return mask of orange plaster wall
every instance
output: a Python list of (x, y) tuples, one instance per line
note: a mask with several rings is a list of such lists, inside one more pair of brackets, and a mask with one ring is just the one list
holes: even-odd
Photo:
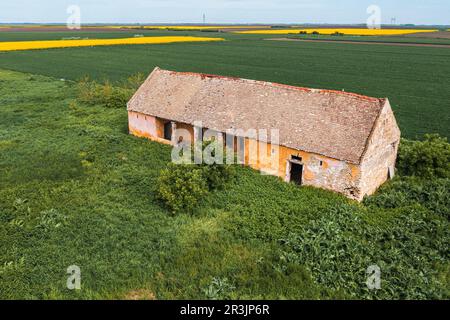
[(164, 131), (164, 121), (155, 117), (131, 111), (128, 112), (129, 128), (129, 132), (133, 135), (139, 137), (145, 138), (165, 144), (169, 144), (172, 142), (163, 139)]
[[(361, 170), (359, 165), (356, 165), (324, 156), (297, 150), (282, 146), (274, 146), (261, 142), (258, 147), (267, 151), (268, 156), (273, 148), (278, 155), (278, 167), (276, 163), (269, 163), (262, 161), (259, 155), (259, 151), (255, 154), (254, 148), (250, 147), (252, 141), (246, 138), (246, 152), (245, 163), (254, 169), (263, 171), (277, 176), (284, 180), (287, 178), (287, 163), (291, 156), (301, 157), (303, 165), (303, 175), (302, 180), (304, 185), (312, 186), (326, 189), (341, 193), (352, 199), (362, 200), (362, 195), (360, 191)], [(248, 152), (253, 148), (253, 158)]]
[[(282, 146), (274, 146), (270, 144), (259, 142), (253, 139), (245, 138), (245, 159), (244, 163), (254, 169), (263, 171), (269, 174), (277, 176), (286, 181), (287, 161), (290, 160), (292, 155), (302, 158), (303, 168), (303, 184), (326, 189), (341, 193), (352, 199), (361, 200), (363, 195), (360, 190), (361, 174), (361, 169), (359, 165), (350, 164), (343, 161), (338, 160), (319, 155), (297, 150)], [(129, 125), (130, 133), (139, 137), (143, 137), (166, 144), (171, 142), (163, 139), (165, 120), (129, 111)], [(177, 129), (185, 129), (189, 131), (191, 141), (193, 141), (193, 127), (187, 124), (177, 123)], [(265, 157), (260, 157), (260, 152), (264, 152)], [(235, 151), (237, 147), (237, 139), (235, 139)], [(271, 158), (272, 152), (275, 152), (272, 161)]]

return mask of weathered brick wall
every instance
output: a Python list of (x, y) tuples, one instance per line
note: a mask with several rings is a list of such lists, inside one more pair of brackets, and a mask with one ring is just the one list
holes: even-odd
[[(304, 173), (304, 184), (326, 189), (334, 191), (343, 194), (348, 197), (355, 200), (361, 200), (360, 183), (361, 174), (359, 166), (347, 163), (346, 162), (319, 156), (312, 155), (309, 161), (305, 164)], [(322, 165), (319, 164), (322, 160)]]
[[(355, 200), (362, 200), (363, 195), (360, 189), (361, 171), (359, 165), (352, 164), (320, 155), (310, 153), (289, 148), (282, 146), (275, 148), (278, 160), (277, 163), (268, 163), (260, 160), (257, 155), (253, 157), (249, 155), (250, 150), (249, 145), (249, 139), (246, 139), (246, 157), (245, 162), (253, 168), (259, 170), (278, 176), (285, 181), (289, 181), (289, 173), (287, 169), (288, 161), (293, 156), (301, 157), (303, 165), (302, 185), (325, 189), (343, 194), (348, 197)], [(270, 154), (270, 150), (274, 147), (260, 142), (260, 146)], [(258, 160), (249, 163), (251, 158)]]
[(361, 175), (359, 166), (324, 156), (296, 150), (284, 147), (280, 147), (280, 176), (286, 179), (286, 164), (292, 155), (301, 157), (304, 165), (303, 172), (303, 185), (311, 186), (325, 189), (340, 193), (352, 199), (360, 200), (360, 191), (359, 187)]
[(389, 177), (389, 169), (393, 170), (395, 166), (400, 138), (400, 131), (388, 100), (386, 100), (386, 103), (379, 117), (369, 141), (368, 146), (362, 160), (361, 167), (362, 175), (361, 188), (364, 195), (372, 195)]

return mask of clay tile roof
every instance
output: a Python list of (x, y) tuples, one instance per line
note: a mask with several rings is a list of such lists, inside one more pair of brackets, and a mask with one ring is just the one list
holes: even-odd
[(128, 110), (188, 124), (193, 124), (197, 121), (202, 121), (203, 127), (223, 132), (229, 129), (273, 129), (280, 129), (280, 145), (295, 149), (323, 155), (332, 158), (358, 164), (364, 152), (373, 128), (384, 105), (385, 99), (374, 98), (338, 91), (302, 88), (267, 82), (194, 73), (176, 72), (156, 68), (128, 103)]

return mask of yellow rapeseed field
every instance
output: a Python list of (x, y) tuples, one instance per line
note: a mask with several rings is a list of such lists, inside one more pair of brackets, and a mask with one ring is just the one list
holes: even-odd
[(403, 35), (416, 33), (421, 32), (435, 32), (438, 30), (424, 29), (378, 29), (356, 28), (319, 28), (297, 29), (291, 28), (293, 29), (281, 29), (259, 30), (242, 31), (238, 31), (235, 33), (252, 34), (297, 34), (303, 32), (311, 33), (315, 31), (319, 32), (321, 34), (333, 34), (337, 32), (342, 33), (346, 35), (371, 35), (375, 36), (392, 35)]
[(173, 36), (169, 37), (143, 37), (131, 38), (109, 39), (99, 39), (77, 40), (59, 40), (35, 41), (0, 42), (0, 52), (3, 51), (31, 50), (40, 49), (61, 48), (74, 47), (100, 46), (121, 45), (153, 44), (158, 44), (182, 42), (191, 42), (214, 41), (223, 41), (223, 38), (192, 37), (188, 36)]

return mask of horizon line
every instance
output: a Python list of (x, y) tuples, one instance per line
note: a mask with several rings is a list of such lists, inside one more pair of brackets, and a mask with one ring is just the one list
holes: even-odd
[[(98, 25), (133, 25), (140, 26), (138, 25), (147, 26), (188, 26), (192, 25), (201, 26), (249, 26), (253, 25), (270, 26), (290, 26), (294, 25), (298, 26), (307, 25), (313, 25), (318, 26), (322, 25), (335, 26), (366, 26), (366, 23), (361, 22), (357, 23), (311, 23), (307, 22), (305, 23), (293, 22), (289, 23), (285, 22), (281, 23), (266, 23), (262, 22), (248, 23), (225, 23), (181, 22), (154, 23), (136, 22), (132, 22), (128, 23), (124, 22), (90, 22), (88, 23), (82, 23), (81, 26)], [(66, 25), (66, 22), (0, 22), (0, 25), (20, 25), (24, 24), (31, 25)], [(408, 23), (396, 24), (382, 23), (381, 26), (394, 26), (398, 27), (407, 26), (439, 26), (448, 27), (450, 24), (426, 24)]]

